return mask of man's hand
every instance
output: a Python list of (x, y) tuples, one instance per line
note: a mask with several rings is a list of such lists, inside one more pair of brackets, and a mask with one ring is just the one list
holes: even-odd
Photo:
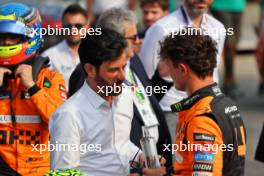
[(134, 174), (130, 174), (127, 176), (140, 176), (140, 174), (136, 173), (132, 173)]
[(162, 176), (166, 174), (166, 169), (163, 165), (162, 167), (153, 169), (145, 168), (143, 170), (143, 175), (146, 176)]
[(19, 65), (17, 69), (15, 71), (15, 77), (20, 76), (22, 83), (26, 88), (27, 89), (28, 89), (34, 85), (36, 83), (33, 80), (32, 70), (32, 66), (25, 64), (21, 64), (23, 65)]
[(0, 88), (3, 84), (4, 76), (6, 74), (10, 74), (8, 75), (12, 74), (12, 71), (6, 68), (0, 67)]
[(166, 161), (166, 159), (164, 157), (160, 156), (160, 165), (163, 166), (165, 165)]
[(145, 160), (144, 153), (143, 152), (139, 154), (138, 160), (141, 166), (143, 167), (145, 164)]

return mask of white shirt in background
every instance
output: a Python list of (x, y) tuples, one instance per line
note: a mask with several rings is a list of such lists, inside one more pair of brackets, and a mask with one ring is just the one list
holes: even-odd
[(80, 61), (79, 56), (74, 56), (69, 47), (65, 39), (63, 41), (56, 45), (48, 49), (41, 54), (41, 55), (45, 57), (47, 56), (51, 59), (50, 60), (51, 69), (55, 70), (62, 74), (65, 80), (67, 89), (68, 91), (69, 81), (70, 77), (75, 68), (79, 63)]
[[(188, 27), (192, 27), (192, 22), (184, 7), (184, 10), (187, 16), (187, 22), (180, 8), (168, 16), (164, 17), (151, 26), (146, 33), (139, 55), (148, 76), (151, 79), (155, 72), (160, 59), (159, 54), (160, 47), (159, 42), (163, 40), (168, 35), (172, 32), (179, 30), (181, 28)], [(161, 108), (165, 111), (171, 111), (170, 106), (171, 105), (181, 100), (187, 96), (186, 93), (175, 89), (174, 85), (163, 97), (160, 102)], [(217, 30), (224, 30), (223, 24), (208, 14), (204, 14), (202, 19), (201, 28), (210, 31), (210, 29)], [(225, 39), (225, 35), (220, 34), (222, 33), (217, 33), (217, 35), (210, 35), (217, 43), (218, 52), (217, 59), (217, 67), (214, 72), (214, 80), (218, 83), (219, 76), (218, 72), (220, 60), (224, 44)]]
[(109, 1), (103, 0), (94, 0), (94, 5), (93, 10), (94, 8), (94, 14), (99, 15), (106, 11), (107, 10), (113, 8), (113, 7), (118, 8), (127, 8), (128, 2), (128, 0), (110, 0), (112, 1), (108, 0)]

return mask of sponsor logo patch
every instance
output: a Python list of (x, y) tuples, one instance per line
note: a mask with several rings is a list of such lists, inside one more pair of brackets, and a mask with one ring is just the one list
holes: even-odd
[(214, 160), (214, 154), (210, 153), (202, 152), (196, 152), (194, 155), (194, 161), (198, 161), (213, 162)]
[(66, 89), (64, 85), (60, 84), (59, 85), (59, 90), (65, 92), (66, 92)]
[(213, 170), (213, 164), (203, 163), (197, 163), (195, 162), (193, 166), (193, 171), (203, 171), (212, 172)]
[(183, 158), (177, 151), (175, 154), (175, 160), (179, 163), (181, 164), (183, 162)]
[(212, 87), (212, 89), (215, 95), (218, 96), (222, 95), (221, 89), (217, 86), (213, 86), (215, 87)]
[(212, 173), (202, 172), (194, 172), (193, 171), (192, 176), (213, 176), (213, 174)]
[(238, 110), (237, 107), (238, 106), (228, 106), (230, 107), (226, 107), (225, 110), (225, 114), (228, 114), (234, 112)]
[(45, 77), (44, 79), (43, 86), (44, 87), (50, 88), (51, 87), (51, 83), (49, 79)]
[(194, 141), (205, 141), (214, 142), (215, 140), (215, 136), (213, 135), (202, 133), (194, 133), (193, 135)]

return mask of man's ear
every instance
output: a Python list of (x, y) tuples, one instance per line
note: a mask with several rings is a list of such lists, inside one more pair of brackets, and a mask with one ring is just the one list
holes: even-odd
[(88, 76), (88, 77), (93, 78), (96, 76), (96, 67), (94, 65), (87, 63), (84, 65), (84, 69), (86, 73)]
[(180, 70), (180, 71), (183, 75), (187, 75), (189, 72), (189, 68), (186, 64), (180, 63), (182, 64), (178, 64), (178, 66)]

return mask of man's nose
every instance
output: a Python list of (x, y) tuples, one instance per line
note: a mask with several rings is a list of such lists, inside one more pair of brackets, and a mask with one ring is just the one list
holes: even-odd
[(120, 81), (124, 81), (126, 79), (125, 76), (125, 71), (126, 70), (122, 69), (119, 74), (118, 77), (118, 78)]
[(150, 13), (149, 12), (146, 16), (146, 18), (149, 22), (150, 21), (153, 19), (153, 15)]
[(134, 47), (135, 47), (140, 44), (140, 40), (139, 36), (137, 36), (134, 41), (133, 43)]

